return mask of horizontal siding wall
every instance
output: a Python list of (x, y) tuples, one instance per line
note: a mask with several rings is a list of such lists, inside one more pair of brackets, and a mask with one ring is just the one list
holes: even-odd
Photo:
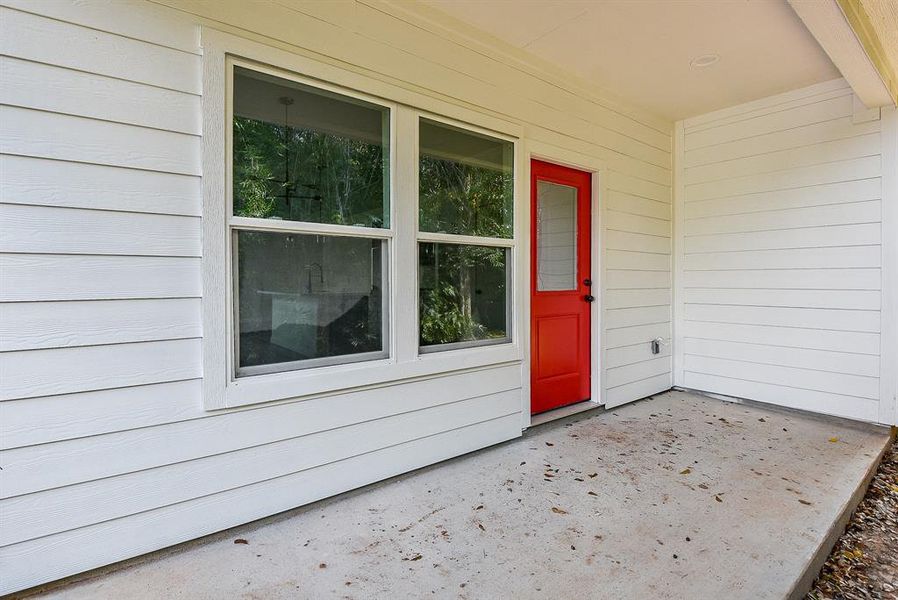
[[(636, 185), (624, 175), (615, 173), (610, 177), (605, 205), (604, 237), (605, 243), (604, 364), (605, 403), (609, 408), (671, 388), (671, 187), (643, 183)], [(658, 355), (651, 354), (651, 341), (657, 338), (665, 340)]]
[(677, 337), (679, 363), (676, 382), (686, 387), (867, 421), (879, 420), (882, 198), (881, 123), (878, 111), (857, 110), (851, 89), (840, 80), (685, 121), (682, 139), (680, 243), (678, 292), (681, 312)]
[(656, 359), (648, 353), (650, 339), (670, 336), (670, 125), (564, 85), (481, 48), (475, 40), (362, 3), (267, 4), (263, 7), (172, 1), (176, 9), (139, 1), (1, 0), (0, 17), (0, 373), (0, 593), (14, 591), (198, 537), (518, 436), (522, 425), (521, 365), (511, 364), (341, 394), (214, 412), (203, 410), (201, 342), (202, 97), (199, 28), (205, 11), (218, 27), (266, 39), (317, 58), (523, 125), (527, 139), (604, 162), (609, 166), (603, 233), (607, 242), (605, 308), (608, 348), (602, 357), (608, 399), (621, 403), (670, 387), (669, 352)]

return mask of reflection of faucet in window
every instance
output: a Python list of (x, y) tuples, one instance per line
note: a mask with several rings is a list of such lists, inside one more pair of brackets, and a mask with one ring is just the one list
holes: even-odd
[(312, 273), (315, 268), (317, 268), (319, 273), (318, 279), (320, 284), (324, 284), (323, 272), (323, 268), (321, 264), (316, 262), (305, 264), (305, 269), (307, 273), (307, 293), (310, 294), (312, 293)]

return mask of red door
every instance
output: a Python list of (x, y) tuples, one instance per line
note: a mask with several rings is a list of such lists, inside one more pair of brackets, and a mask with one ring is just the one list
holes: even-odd
[(590, 395), (590, 304), (593, 300), (591, 292), (590, 255), (590, 174), (572, 169), (534, 160), (531, 165), (531, 412), (535, 414), (588, 399)]

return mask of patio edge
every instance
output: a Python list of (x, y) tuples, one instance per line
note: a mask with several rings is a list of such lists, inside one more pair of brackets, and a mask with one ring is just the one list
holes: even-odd
[(832, 523), (823, 539), (807, 563), (801, 575), (793, 584), (789, 592), (785, 597), (788, 600), (798, 600), (804, 598), (811, 589), (832, 550), (844, 532), (851, 518), (858, 506), (865, 496), (870, 484), (886, 453), (896, 438), (897, 427), (891, 427), (888, 437), (877, 455), (868, 467), (863, 477), (849, 499), (843, 506), (837, 518)]

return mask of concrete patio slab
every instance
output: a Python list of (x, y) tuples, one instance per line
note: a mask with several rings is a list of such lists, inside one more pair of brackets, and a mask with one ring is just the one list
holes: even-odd
[(525, 437), (392, 480), (114, 567), (47, 593), (48, 598), (626, 598), (783, 598), (791, 593), (889, 440), (888, 430), (750, 405), (730, 403), (684, 392), (671, 392), (610, 411), (592, 411), (532, 429)]

